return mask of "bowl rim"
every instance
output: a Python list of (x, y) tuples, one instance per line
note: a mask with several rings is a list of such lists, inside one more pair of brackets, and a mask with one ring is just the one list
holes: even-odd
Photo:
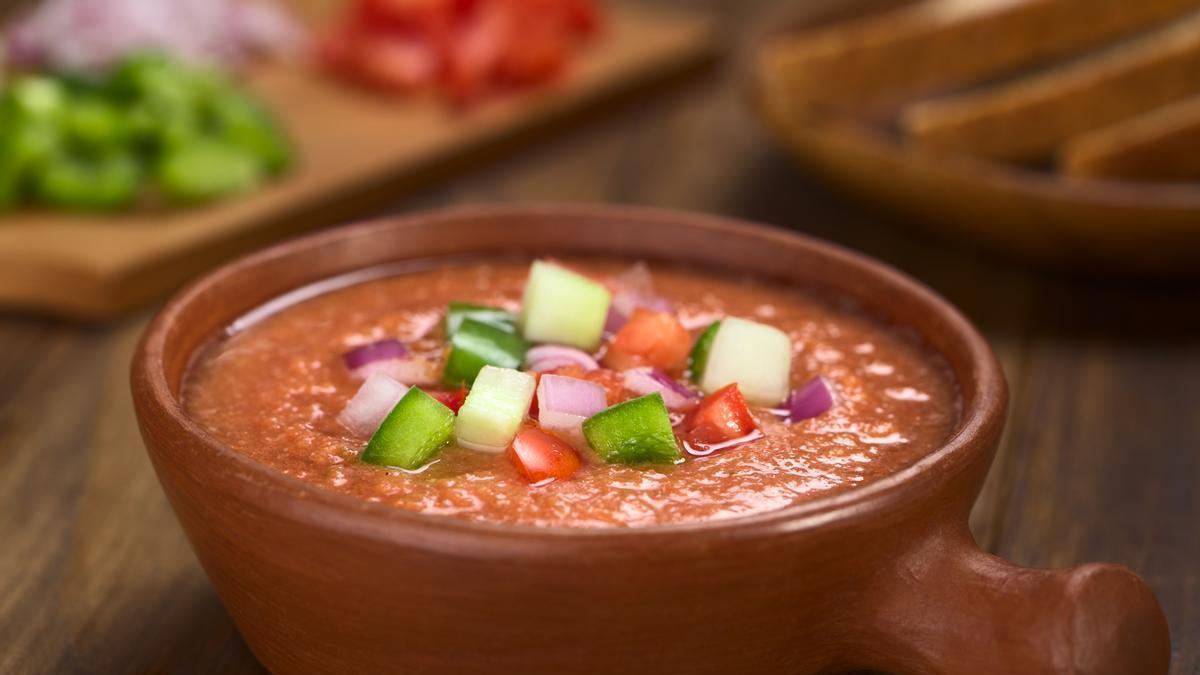
[[(894, 503), (897, 496), (918, 495), (964, 471), (980, 453), (988, 453), (987, 438), (1000, 432), (1006, 414), (1007, 388), (1001, 368), (985, 339), (960, 312), (932, 290), (889, 265), (840, 246), (789, 229), (721, 216), (646, 207), (587, 203), (539, 202), (510, 204), (454, 206), (359, 221), (284, 241), (234, 260), (197, 279), (175, 294), (147, 326), (133, 356), (131, 379), (139, 425), (155, 414), (167, 422), (165, 433), (187, 435), (212, 458), (236, 468), (237, 477), (293, 498), (271, 509), (320, 528), (342, 530), (390, 543), (411, 543), (413, 529), (488, 546), (504, 541), (544, 543), (552, 546), (565, 540), (601, 542), (674, 538), (697, 535), (737, 538), (812, 530), (833, 522), (860, 520)], [(422, 224), (513, 217), (534, 214), (567, 220), (614, 219), (654, 222), (720, 232), (726, 236), (767, 238), (856, 268), (855, 274), (869, 274), (937, 314), (944, 333), (964, 345), (974, 382), (971, 392), (964, 391), (962, 378), (958, 381), (963, 405), (958, 425), (942, 446), (901, 470), (859, 487), (765, 512), (713, 520), (631, 527), (579, 528), (481, 522), (413, 511), (348, 495), (285, 474), (225, 446), (186, 413), (179, 397), (172, 395), (164, 360), (170, 329), (191, 304), (227, 280), (265, 262), (283, 259), (345, 239), (371, 236), (374, 232)], [(152, 459), (163, 453), (145, 443)], [(223, 317), (227, 326), (238, 316)]]

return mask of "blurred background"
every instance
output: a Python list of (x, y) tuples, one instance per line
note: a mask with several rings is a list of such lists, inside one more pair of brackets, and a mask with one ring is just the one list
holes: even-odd
[(129, 402), (127, 371), (139, 334), (166, 296), (188, 280), (245, 251), (319, 227), (445, 205), (540, 200), (632, 203), (734, 216), (821, 237), (887, 261), (948, 297), (985, 333), (1005, 368), (1012, 395), (1007, 432), (971, 524), (982, 546), (1021, 565), (1059, 567), (1100, 560), (1130, 565), (1155, 589), (1172, 627), (1175, 674), (1200, 670), (1200, 224), (1200, 0), (636, 0), (604, 2), (588, 0), (51, 0), (4, 4), (4, 74), (0, 105), (0, 542), (0, 672), (259, 672), (194, 559), (146, 461)]

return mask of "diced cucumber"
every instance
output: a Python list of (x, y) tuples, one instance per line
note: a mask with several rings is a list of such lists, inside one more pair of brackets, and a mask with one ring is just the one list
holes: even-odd
[(456, 440), (459, 445), (466, 448), (491, 452), (503, 452), (512, 441), (528, 413), (536, 385), (535, 377), (513, 369), (486, 366), (481, 369), (459, 412), (455, 427)]
[(446, 336), (453, 336), (459, 329), (464, 320), (470, 319), (499, 328), (515, 334), (518, 317), (512, 312), (499, 308), (460, 302), (451, 302), (448, 306), (446, 318)]
[(523, 362), (528, 345), (520, 336), (498, 327), (465, 317), (450, 338), (451, 349), (446, 361), (443, 374), (443, 383), (452, 387), (473, 383), (482, 368), (489, 365), (504, 368), (518, 368)]
[(730, 317), (722, 321), (713, 338), (699, 384), (704, 393), (711, 393), (730, 383), (737, 383), (746, 400), (753, 405), (769, 406), (778, 405), (788, 394), (793, 344), (787, 334), (776, 328), (744, 319)]
[(600, 343), (612, 295), (602, 284), (558, 265), (536, 260), (531, 267), (525, 290), (520, 321), (523, 334), (530, 342), (562, 344), (593, 351)]
[(693, 382), (700, 382), (704, 374), (714, 338), (721, 325), (721, 321), (715, 321), (708, 326), (698, 337), (689, 355), (688, 371)]
[(426, 464), (437, 452), (452, 440), (456, 416), (450, 409), (420, 389), (412, 387), (400, 400), (384, 420), (371, 438), (360, 458), (363, 462), (415, 470)]
[(618, 404), (598, 413), (585, 421), (583, 425), (584, 435), (592, 449), (607, 463), (637, 464), (642, 463), (671, 463), (678, 459), (680, 455), (667, 409), (660, 393), (653, 393)]

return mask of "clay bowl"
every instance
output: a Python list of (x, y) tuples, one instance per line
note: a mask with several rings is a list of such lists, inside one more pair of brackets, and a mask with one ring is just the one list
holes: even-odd
[[(887, 117), (874, 110), (851, 110), (809, 106), (789, 96), (786, 78), (762, 52), (776, 38), (785, 37), (807, 28), (903, 4), (894, 0), (793, 0), (780, 4), (759, 19), (742, 51), (740, 72), (746, 95), (765, 128), (805, 169), (850, 196), (906, 216), (907, 224), (1052, 267), (1097, 273), (1192, 279), (1200, 272), (1200, 185), (1193, 183), (1159, 183), (1062, 177), (1048, 170), (1001, 163), (908, 142)], [(865, 78), (864, 90), (881, 74), (847, 68), (846, 78)]]
[[(147, 330), (133, 364), (132, 389), (141, 431), (162, 486), (214, 587), (256, 656), (276, 673), (699, 673), (802, 673), (857, 668), (926, 673), (1164, 673), (1169, 665), (1168, 631), (1158, 603), (1142, 581), (1124, 567), (1092, 564), (1061, 571), (1021, 569), (977, 549), (966, 522), (999, 440), (1007, 394), (1000, 369), (984, 340), (957, 311), (929, 290), (878, 262), (791, 232), (700, 215), (602, 206), (508, 206), (427, 213), (358, 224), (285, 243), (224, 267), (175, 296)], [(916, 330), (949, 360), (964, 396), (963, 422), (943, 448), (895, 475), (858, 489), (763, 515), (712, 523), (604, 531), (486, 525), (409, 512), (340, 495), (283, 475), (230, 451), (190, 420), (179, 404), (180, 383), (192, 355), (240, 315), (292, 289), (348, 272), (409, 259), (514, 253), (612, 255), (690, 262), (839, 291)]]

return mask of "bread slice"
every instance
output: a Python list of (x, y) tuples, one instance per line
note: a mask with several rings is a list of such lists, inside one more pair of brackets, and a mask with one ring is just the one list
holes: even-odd
[(900, 123), (904, 130), (923, 143), (971, 154), (1006, 160), (1032, 160), (1048, 157), (1058, 145), (1071, 136), (1111, 124), (1180, 99), (1200, 91), (1200, 14), (1193, 14), (1177, 22), (1113, 48), (1038, 73), (993, 86), (911, 104), (901, 111)]
[(1085, 177), (1161, 181), (1184, 181), (1200, 179), (1200, 94), (1119, 123), (1077, 136), (1064, 145), (1059, 155), (1059, 165), (1065, 174)]
[(1008, 73), (1020, 68), (1052, 60), (1142, 30), (1200, 8), (1200, 0), (927, 0), (895, 9), (786, 35), (765, 46), (761, 55), (772, 80), (799, 103), (831, 105), (844, 108), (891, 103)]

